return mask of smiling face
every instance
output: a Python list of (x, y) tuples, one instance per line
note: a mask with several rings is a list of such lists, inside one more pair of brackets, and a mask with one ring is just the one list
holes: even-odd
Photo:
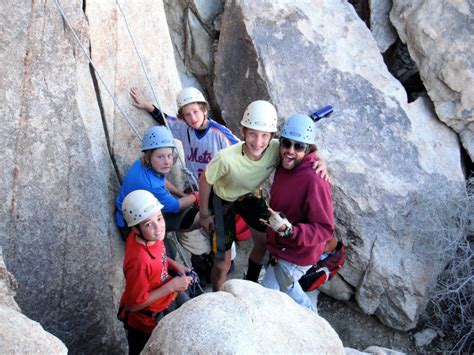
[(249, 159), (254, 160), (259, 160), (268, 146), (271, 139), (272, 139), (273, 133), (261, 131), (249, 128), (241, 128), (241, 133), (244, 138), (245, 142), (243, 146), (244, 152)]
[(173, 148), (166, 147), (164, 148), (158, 148), (153, 150), (150, 157), (150, 164), (154, 171), (161, 174), (165, 174), (169, 173), (173, 165)]
[(293, 169), (301, 163), (305, 156), (308, 149), (308, 147), (306, 144), (294, 141), (283, 137), (280, 141), (280, 152), (281, 164), (283, 168), (289, 170)]
[(205, 105), (195, 102), (194, 103), (190, 103), (182, 107), (180, 111), (180, 115), (190, 127), (194, 129), (201, 130), (207, 128), (209, 122), (207, 118), (208, 112)]
[(138, 224), (138, 230), (140, 237), (148, 241), (154, 242), (157, 241), (161, 241), (165, 238), (166, 226), (164, 218), (160, 210), (156, 214), (149, 218)]

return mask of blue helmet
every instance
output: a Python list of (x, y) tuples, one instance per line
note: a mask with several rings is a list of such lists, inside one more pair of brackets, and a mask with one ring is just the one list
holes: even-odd
[(142, 151), (150, 150), (152, 149), (168, 147), (175, 148), (173, 136), (170, 130), (163, 126), (153, 126), (146, 130), (142, 140)]
[(316, 144), (316, 126), (314, 122), (308, 115), (300, 114), (296, 114), (289, 117), (286, 121), (281, 131), (281, 137), (287, 138), (291, 140), (303, 143), (310, 144)]

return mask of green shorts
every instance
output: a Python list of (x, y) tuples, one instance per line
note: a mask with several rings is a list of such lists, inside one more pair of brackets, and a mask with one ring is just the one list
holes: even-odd
[[(256, 230), (264, 233), (266, 230), (266, 226), (260, 222), (260, 219), (268, 220), (269, 216), (268, 206), (264, 198), (259, 198), (252, 194), (249, 194), (233, 202), (226, 201), (221, 199), (212, 192), (210, 198), (210, 209), (214, 215), (216, 229), (215, 238), (213, 239), (212, 248), (216, 254), (216, 258), (219, 258), (218, 254), (221, 254), (226, 251), (231, 249), (232, 244), (236, 239), (236, 232), (235, 217), (238, 213), (249, 226)], [(218, 207), (220, 201), (222, 208)]]

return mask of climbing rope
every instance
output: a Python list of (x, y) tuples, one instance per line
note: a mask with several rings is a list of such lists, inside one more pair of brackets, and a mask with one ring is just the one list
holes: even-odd
[(128, 124), (133, 132), (141, 141), (142, 139), (141, 135), (138, 132), (123, 109), (120, 106), (114, 96), (109, 89), (105, 83), (100, 73), (94, 64), (92, 60), (86, 50), (79, 37), (71, 25), (64, 12), (58, 0), (54, 0), (55, 4), (62, 16), (62, 17), (82, 50), (100, 80), (106, 91), (112, 99), (115, 105), (121, 113), (126, 120)]
[[(181, 246), (177, 238), (176, 234), (177, 233), (173, 231), (172, 233), (173, 237), (172, 236), (171, 240), (175, 247), (179, 256), (185, 265), (187, 267), (192, 270), (183, 253), (182, 247)], [(193, 281), (192, 285), (193, 287), (189, 289), (191, 298), (195, 296), (193, 295), (197, 295), (196, 286), (202, 292), (200, 293), (204, 293), (204, 291), (200, 284), (199, 278), (196, 273), (192, 271)], [(194, 275), (195, 273), (196, 277), (195, 279)]]
[[(153, 97), (162, 117), (165, 124), (167, 128), (171, 131), (162, 109), (160, 105), (153, 85), (152, 84), (143, 60), (143, 58), (136, 44), (136, 42), (128, 24), (127, 18), (118, 0), (116, 0), (117, 7), (121, 13), (124, 20), (125, 26), (133, 45), (135, 51), (140, 61), (141, 66), (147, 81), (152, 92)], [(198, 187), (198, 183), (193, 173), (192, 173), (187, 169), (185, 164), (182, 160), (181, 156), (178, 153), (178, 158), (182, 167), (182, 171), (188, 176), (188, 180), (192, 179), (191, 188), (195, 192), (194, 186)]]
[[(153, 97), (160, 113), (167, 128), (172, 133), (164, 114), (158, 99), (153, 85), (150, 79), (148, 72), (144, 63), (143, 58), (139, 50), (133, 35), (129, 27), (127, 18), (118, 0), (116, 0), (117, 6), (124, 20), (126, 30), (131, 40), (136, 54), (139, 59), (141, 66), (143, 72), (150, 88), (152, 92)], [(172, 241), (175, 246), (178, 253), (181, 259), (187, 268), (191, 268), (191, 267), (184, 256), (183, 252), (177, 237), (176, 232), (172, 232)], [(187, 169), (185, 164), (180, 155), (178, 153), (178, 158), (182, 167), (182, 171), (187, 174), (188, 178), (193, 180), (190, 185), (192, 190), (195, 191), (194, 187), (198, 185), (197, 181), (194, 175)], [(199, 289), (204, 292), (200, 285), (198, 284)]]

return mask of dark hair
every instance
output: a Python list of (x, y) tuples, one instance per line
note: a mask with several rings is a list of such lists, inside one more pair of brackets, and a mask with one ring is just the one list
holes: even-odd
[(317, 152), (318, 148), (317, 148), (316, 144), (310, 144), (308, 148), (308, 154), (313, 152)]
[(183, 116), (182, 109), (188, 105), (195, 103), (197, 103), (203, 112), (205, 111), (209, 112), (209, 105), (205, 102), (190, 102), (182, 107), (178, 110), (178, 114), (179, 116)]
[[(147, 150), (143, 152), (142, 151), (142, 155), (140, 159), (143, 166), (147, 167), (151, 167), (151, 157), (153, 153), (156, 149), (161, 149), (159, 148), (155, 148), (153, 149)], [(173, 148), (175, 147), (160, 147), (163, 148), (171, 148), (173, 153), (173, 161), (175, 162), (177, 153), (174, 153), (177, 151)]]

